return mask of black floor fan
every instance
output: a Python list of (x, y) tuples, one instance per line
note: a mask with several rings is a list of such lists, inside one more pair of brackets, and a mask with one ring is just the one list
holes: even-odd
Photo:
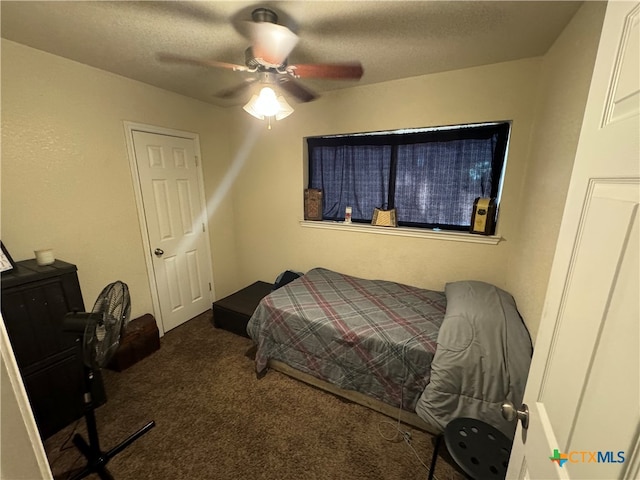
[(85, 467), (66, 473), (62, 479), (77, 480), (94, 473), (104, 480), (112, 480), (113, 477), (106, 468), (107, 462), (156, 425), (155, 421), (150, 422), (116, 446), (105, 452), (101, 450), (95, 418), (95, 406), (92, 399), (92, 390), (95, 371), (107, 365), (119, 345), (122, 327), (128, 322), (130, 313), (130, 298), (127, 285), (119, 280), (106, 286), (99, 296), (91, 312), (74, 312), (66, 315), (64, 321), (64, 330), (77, 334), (81, 342), (84, 367), (84, 413), (88, 434), (88, 442), (79, 434), (74, 435), (73, 443), (88, 461)]

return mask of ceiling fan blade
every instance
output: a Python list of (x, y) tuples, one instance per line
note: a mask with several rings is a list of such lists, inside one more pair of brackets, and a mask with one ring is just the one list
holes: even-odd
[(215, 96), (219, 98), (227, 99), (235, 97), (239, 95), (248, 89), (251, 85), (257, 81), (257, 78), (247, 78), (244, 82), (237, 85), (233, 87), (218, 92)]
[(230, 69), (234, 71), (249, 71), (249, 69), (245, 66), (212, 60), (192, 58), (168, 53), (161, 53), (157, 55), (158, 60), (164, 62), (184, 64), (190, 65), (210, 67)]
[(363, 66), (358, 62), (350, 63), (328, 64), (307, 64), (291, 65), (287, 67), (287, 72), (298, 78), (321, 78), (350, 79), (359, 80), (363, 74)]
[(278, 83), (282, 89), (283, 89), (294, 96), (299, 100), (303, 102), (309, 102), (319, 97), (313, 92), (300, 84), (292, 78), (287, 76), (283, 76), (278, 79)]
[(118, 9), (130, 9), (136, 15), (141, 13), (147, 16), (165, 16), (170, 17), (173, 22), (180, 21), (186, 21), (192, 23), (197, 22), (208, 27), (224, 25), (228, 25), (228, 18), (211, 2), (200, 2), (178, 1), (169, 2), (163, 1), (129, 1), (118, 4)]
[(252, 44), (253, 53), (256, 58), (260, 59), (268, 66), (278, 66), (282, 65), (298, 42), (298, 36), (286, 27), (278, 24), (267, 22), (251, 22), (247, 21), (242, 23), (242, 31), (245, 36), (251, 40)]

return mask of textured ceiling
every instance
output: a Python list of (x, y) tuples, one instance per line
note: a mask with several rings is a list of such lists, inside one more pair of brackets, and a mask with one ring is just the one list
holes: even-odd
[[(300, 41), (289, 57), (289, 64), (341, 62), (359, 60), (365, 69), (360, 85), (541, 55), (546, 52), (581, 5), (576, 1), (323, 1), (251, 2), (221, 1), (164, 2), (100, 1), (4, 1), (0, 3), (2, 37), (29, 46), (210, 103), (224, 106), (239, 103), (219, 100), (215, 94), (242, 81), (247, 74), (222, 69), (188, 65), (173, 65), (158, 61), (157, 54), (163, 52), (238, 64), (244, 64), (244, 51), (250, 43), (233, 27), (241, 20), (250, 20), (252, 10), (257, 7), (269, 7), (279, 14), (279, 23), (287, 26), (299, 35)], [(300, 81), (318, 93), (355, 84), (351, 81), (318, 80)]]

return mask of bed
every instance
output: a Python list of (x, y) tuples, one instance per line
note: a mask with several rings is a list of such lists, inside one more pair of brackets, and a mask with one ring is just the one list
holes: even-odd
[(426, 290), (391, 281), (362, 279), (323, 268), (314, 268), (299, 278), (272, 292), (261, 301), (246, 328), (256, 347), (255, 364), (258, 375), (264, 374), (269, 366), (286, 365), (286, 373), (299, 372), (303, 376), (370, 399), (391, 409), (382, 413), (392, 414), (393, 409), (416, 416), (429, 431), (438, 432), (455, 416), (481, 416), (512, 437), (514, 426), (501, 419), (499, 405), (505, 399), (517, 404), (521, 401), (531, 355), (530, 338), (509, 294), (483, 282), (452, 282), (442, 291)]

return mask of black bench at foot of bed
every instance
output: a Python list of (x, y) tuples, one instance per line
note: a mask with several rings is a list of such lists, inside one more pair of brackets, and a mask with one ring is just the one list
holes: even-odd
[(212, 304), (213, 314), (213, 322), (215, 327), (224, 329), (243, 336), (248, 337), (246, 330), (247, 324), (250, 318), (256, 309), (261, 299), (271, 292), (274, 284), (258, 281), (234, 293), (215, 302)]

